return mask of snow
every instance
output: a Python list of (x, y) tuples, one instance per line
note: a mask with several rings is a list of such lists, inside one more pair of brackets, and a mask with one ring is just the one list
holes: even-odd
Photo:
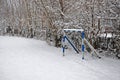
[(120, 78), (120, 60), (115, 59), (106, 57), (104, 56), (103, 55), (101, 59), (95, 58), (97, 57), (92, 57), (88, 54), (85, 55), (85, 60), (82, 60), (81, 58), (81, 54), (74, 54), (74, 52), (70, 50), (67, 50), (66, 52), (66, 56), (62, 57), (62, 52), (60, 48), (50, 47), (52, 46), (47, 45), (47, 43), (43, 41), (31, 39), (27, 39), (18, 37), (14, 37), (0, 36), (0, 80), (119, 80)]
[(81, 29), (64, 29), (64, 31), (72, 31), (70, 32), (74, 31), (79, 32), (80, 31), (81, 32), (85, 30)]
[(111, 38), (112, 36), (116, 36), (111, 34), (113, 33), (107, 33), (107, 36), (106, 33), (104, 33), (100, 35), (100, 37), (104, 37)]

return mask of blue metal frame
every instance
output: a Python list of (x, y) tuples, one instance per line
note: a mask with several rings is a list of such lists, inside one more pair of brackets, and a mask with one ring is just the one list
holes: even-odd
[(75, 46), (73, 44), (68, 38), (66, 35), (65, 38), (70, 44), (77, 53), (79, 53), (79, 52)]
[[(84, 59), (84, 52), (85, 48), (84, 43), (85, 34), (84, 31), (74, 30), (72, 28), (72, 32), (73, 31), (81, 32), (82, 42), (81, 46), (82, 54), (82, 59)], [(65, 40), (67, 40), (76, 52), (79, 53), (78, 49), (74, 46), (74, 45), (64, 33), (63, 40), (63, 44), (65, 44)], [(63, 45), (63, 56), (65, 56), (65, 45)], [(68, 32), (70, 29), (67, 30)], [(66, 30), (65, 30), (65, 31), (66, 31)]]

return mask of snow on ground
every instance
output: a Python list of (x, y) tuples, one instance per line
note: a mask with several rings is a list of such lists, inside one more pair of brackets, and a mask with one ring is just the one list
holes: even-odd
[(89, 55), (85, 56), (85, 60), (82, 60), (81, 58), (81, 54), (74, 54), (74, 51), (67, 50), (66, 54), (63, 58), (61, 49), (59, 48), (52, 47), (48, 45), (44, 41), (29, 39), (14, 37), (6, 37), (0, 36), (0, 80), (120, 80), (120, 60), (115, 59), (111, 58), (103, 57), (100, 59), (92, 57)]

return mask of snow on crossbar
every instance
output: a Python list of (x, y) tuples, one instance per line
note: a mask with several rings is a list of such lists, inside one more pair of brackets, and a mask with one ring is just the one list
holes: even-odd
[(68, 31), (73, 32), (73, 31), (78, 32), (83, 32), (85, 30), (81, 29), (64, 29), (64, 31)]

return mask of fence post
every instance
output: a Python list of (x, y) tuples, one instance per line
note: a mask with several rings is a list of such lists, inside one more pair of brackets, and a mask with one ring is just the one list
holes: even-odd
[(63, 49), (63, 56), (65, 56), (65, 40), (66, 36), (64, 34), (63, 39), (63, 47), (62, 45)]
[(84, 59), (84, 47), (85, 49), (84, 44), (84, 40), (85, 34), (83, 30), (81, 35), (82, 39), (82, 59)]

